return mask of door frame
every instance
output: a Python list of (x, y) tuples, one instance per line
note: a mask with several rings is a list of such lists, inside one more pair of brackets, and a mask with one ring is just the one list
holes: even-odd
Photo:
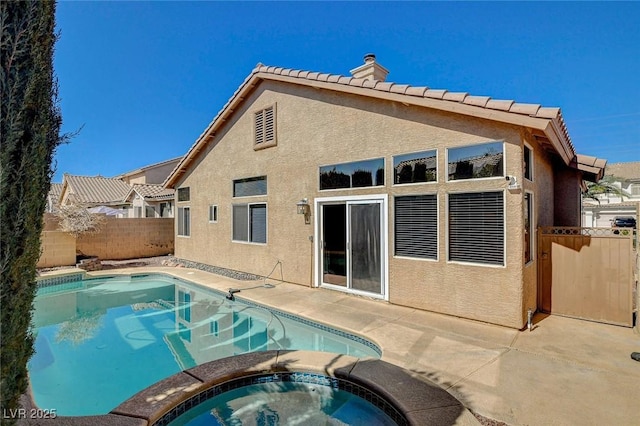
[[(388, 194), (374, 194), (370, 195), (357, 195), (314, 198), (314, 211), (316, 212), (314, 222), (314, 279), (313, 283), (314, 287), (322, 287), (354, 294), (364, 295), (370, 297), (389, 300), (389, 270), (388, 265), (389, 261), (388, 250)], [(382, 242), (381, 255), (381, 282), (382, 294), (371, 293), (340, 286), (322, 285), (323, 260), (321, 243), (322, 237), (322, 225), (321, 221), (322, 215), (321, 210), (323, 204), (352, 203), (365, 203), (369, 201), (381, 204), (380, 229), (380, 233)]]

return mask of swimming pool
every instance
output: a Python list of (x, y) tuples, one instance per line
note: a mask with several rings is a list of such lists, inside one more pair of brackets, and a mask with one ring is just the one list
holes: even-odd
[(36, 297), (34, 317), (35, 353), (29, 364), (30, 379), (34, 400), (39, 407), (56, 407), (58, 415), (71, 416), (106, 414), (123, 401), (152, 384), (178, 372), (213, 360), (256, 351), (294, 349), (340, 353), (356, 357), (380, 357), (380, 348), (365, 339), (282, 312), (240, 300), (229, 301), (220, 293), (163, 274), (141, 276), (119, 276), (76, 281), (40, 288)]

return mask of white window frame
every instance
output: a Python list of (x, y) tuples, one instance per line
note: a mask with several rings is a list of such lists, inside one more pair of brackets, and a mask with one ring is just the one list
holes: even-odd
[(209, 223), (217, 223), (218, 221), (218, 216), (219, 212), (218, 205), (216, 204), (210, 204), (209, 207), (208, 217), (209, 219)]
[[(267, 245), (268, 241), (268, 205), (266, 201), (261, 202), (241, 203), (233, 203), (231, 207), (232, 226), (231, 227), (231, 239), (233, 243), (247, 244), (256, 245)], [(265, 242), (256, 242), (250, 241), (251, 237), (251, 230), (250, 226), (251, 214), (251, 205), (265, 205)], [(247, 240), (238, 240), (234, 239), (233, 231), (235, 218), (233, 214), (233, 206), (247, 206), (246, 227), (247, 225)]]
[[(439, 167), (439, 150), (436, 148), (432, 149), (428, 149), (419, 151), (412, 152), (393, 155), (391, 159), (391, 165), (392, 175), (391, 179), (392, 181), (391, 186), (398, 186), (403, 187), (419, 185), (424, 185), (435, 184), (439, 182), (439, 176), (440, 172)], [(436, 178), (434, 181), (424, 182), (402, 183), (395, 183), (395, 157), (406, 155), (416, 154), (428, 151), (435, 151), (436, 171)]]
[[(487, 141), (476, 143), (471, 143), (463, 145), (457, 146), (449, 147), (445, 149), (445, 164), (446, 170), (444, 171), (445, 175), (445, 182), (450, 183), (477, 181), (496, 180), (504, 179), (506, 175), (507, 157), (504, 140), (495, 140), (491, 141)], [(492, 143), (502, 143), (503, 167), (502, 176), (496, 176), (479, 178), (457, 179), (449, 179), (449, 151), (452, 149), (456, 149), (474, 146), (479, 145), (491, 144)], [(462, 191), (465, 192), (474, 192), (472, 191)], [(486, 192), (484, 191), (476, 191), (479, 192)]]
[[(535, 168), (534, 167), (534, 157), (535, 159), (534, 152), (532, 146), (525, 142), (524, 141), (523, 148), (523, 178), (531, 182), (533, 182), (535, 178), (534, 177)], [(526, 178), (525, 159), (525, 155), (526, 151), (525, 148), (529, 149), (529, 170), (530, 178)]]
[[(446, 205), (446, 262), (448, 263), (474, 266), (492, 268), (499, 268), (503, 269), (507, 267), (507, 252), (506, 248), (508, 237), (506, 208), (507, 194), (505, 190), (483, 189), (485, 190), (455, 191), (447, 192), (445, 201)], [(460, 261), (458, 260), (450, 260), (449, 256), (450, 254), (450, 225), (449, 227), (450, 220), (449, 197), (452, 194), (460, 194), (481, 193), (484, 192), (503, 192), (503, 264), (501, 265), (482, 263)]]
[[(190, 237), (191, 225), (191, 217), (190, 206), (179, 206), (177, 210), (176, 225), (177, 232), (176, 233), (178, 237), (184, 238), (188, 238)], [(185, 209), (189, 211), (188, 218), (188, 233), (186, 234), (181, 234), (180, 224), (180, 218), (182, 213), (183, 215)], [(182, 218), (183, 222), (184, 224), (184, 218)]]

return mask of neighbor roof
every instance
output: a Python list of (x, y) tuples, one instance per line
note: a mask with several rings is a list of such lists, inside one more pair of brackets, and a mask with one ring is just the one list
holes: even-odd
[(78, 203), (95, 205), (96, 204), (116, 204), (123, 203), (127, 194), (131, 188), (128, 184), (121, 180), (112, 178), (107, 178), (100, 176), (80, 176), (65, 174), (63, 178), (63, 187), (61, 195), (68, 191), (70, 200)]
[(156, 163), (149, 165), (130, 171), (121, 174), (114, 177), (118, 179), (122, 179), (127, 176), (135, 175), (146, 171), (152, 169), (175, 163), (177, 164), (182, 157), (177, 157), (171, 159)]
[(215, 133), (253, 89), (263, 81), (268, 80), (327, 89), (340, 92), (383, 99), (492, 120), (522, 126), (531, 129), (533, 135), (539, 143), (547, 149), (559, 154), (568, 166), (575, 161), (576, 153), (560, 110), (556, 107), (543, 107), (538, 104), (519, 103), (512, 100), (498, 100), (485, 96), (474, 96), (464, 92), (452, 92), (442, 89), (432, 89), (427, 87), (350, 77), (341, 75), (307, 71), (264, 65), (259, 63), (247, 77), (174, 169), (162, 185), (171, 187), (187, 169), (207, 144), (215, 137)]
[(161, 185), (157, 184), (133, 184), (129, 192), (125, 198), (128, 200), (134, 192), (138, 193), (142, 198), (149, 200), (159, 201), (168, 200), (172, 200), (175, 195), (175, 191), (172, 189), (165, 188)]
[(615, 163), (607, 164), (605, 171), (605, 175), (613, 176), (629, 180), (640, 180), (640, 162), (621, 162), (619, 163)]

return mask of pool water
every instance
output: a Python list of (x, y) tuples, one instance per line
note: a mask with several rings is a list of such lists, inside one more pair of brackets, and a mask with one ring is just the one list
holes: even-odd
[(320, 425), (383, 426), (397, 425), (383, 411), (361, 398), (348, 392), (319, 384), (285, 382), (257, 384), (243, 387), (223, 393), (193, 408), (170, 423), (170, 426), (186, 425), (191, 426), (220, 425)]
[(106, 414), (131, 396), (154, 383), (178, 372), (213, 360), (248, 352), (283, 349), (311, 350), (340, 353), (358, 357), (380, 357), (374, 345), (353, 340), (346, 334), (308, 325), (291, 316), (239, 301), (229, 301), (223, 295), (174, 278), (159, 275), (135, 277), (113, 277), (88, 280), (40, 289), (36, 298), (34, 315), (35, 353), (29, 364), (30, 379), (35, 402), (40, 408), (56, 407), (58, 415), (67, 416)]

